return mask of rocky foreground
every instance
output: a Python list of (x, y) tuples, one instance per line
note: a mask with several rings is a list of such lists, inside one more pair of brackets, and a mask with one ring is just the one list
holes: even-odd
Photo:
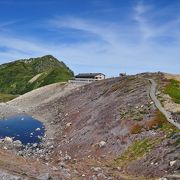
[(0, 104), (0, 114), (1, 118), (24, 113), (28, 114), (38, 119), (44, 123), (46, 128), (46, 134), (41, 144), (36, 144), (24, 146), (19, 143), (12, 141), (7, 142), (7, 138), (0, 141), (0, 168), (4, 177), (8, 177), (8, 173), (13, 176), (25, 179), (37, 178), (38, 179), (97, 179), (153, 179), (164, 178), (169, 179), (178, 178), (180, 164), (179, 153), (179, 130), (166, 121), (162, 115), (157, 110), (149, 95), (150, 85), (146, 78), (153, 78), (158, 84), (158, 95), (163, 97), (163, 88), (169, 81), (160, 73), (149, 74), (145, 73), (140, 75), (109, 79), (93, 83), (83, 86), (79, 86), (71, 84), (54, 84), (35, 90), (17, 98), (9, 103), (4, 103)]

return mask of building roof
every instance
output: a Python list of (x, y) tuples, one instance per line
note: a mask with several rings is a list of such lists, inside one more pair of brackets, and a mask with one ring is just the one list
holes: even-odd
[(79, 78), (93, 78), (97, 76), (98, 75), (105, 75), (101, 73), (81, 73), (77, 75), (74, 77)]

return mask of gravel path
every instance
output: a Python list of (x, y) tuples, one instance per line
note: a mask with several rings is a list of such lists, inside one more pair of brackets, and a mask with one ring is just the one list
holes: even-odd
[(160, 102), (157, 98), (155, 94), (156, 93), (156, 89), (157, 85), (155, 81), (152, 79), (147, 79), (149, 80), (151, 84), (150, 95), (151, 98), (155, 104), (155, 105), (159, 110), (160, 111), (163, 113), (168, 121), (179, 129), (180, 129), (180, 124), (174, 121), (172, 118), (171, 114), (165, 110), (162, 106)]

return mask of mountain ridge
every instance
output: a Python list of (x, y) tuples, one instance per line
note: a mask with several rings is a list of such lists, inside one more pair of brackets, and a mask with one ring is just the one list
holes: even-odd
[[(0, 65), (0, 91), (1, 93), (10, 94), (23, 94), (39, 87), (50, 84), (58, 82), (68, 81), (74, 74), (73, 72), (64, 62), (60, 61), (51, 55), (45, 55), (45, 56), (34, 58), (16, 60), (12, 62)], [(42, 73), (39, 77), (32, 82), (30, 82), (31, 79), (36, 76), (41, 73)]]

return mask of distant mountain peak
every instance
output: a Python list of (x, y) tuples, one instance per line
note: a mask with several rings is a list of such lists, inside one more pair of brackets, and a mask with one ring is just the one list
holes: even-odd
[[(58, 60), (58, 59), (51, 55), (46, 55), (44, 56), (35, 58), (23, 59), (18, 60), (8, 63), (0, 65), (0, 92), (4, 93), (13, 94), (22, 94), (42, 86), (58, 82), (66, 81), (72, 78), (73, 77), (73, 73), (70, 69), (70, 68), (65, 65), (64, 62)], [(33, 77), (37, 77), (32, 83), (28, 83)], [(36, 75), (41, 74), (40, 77)]]

